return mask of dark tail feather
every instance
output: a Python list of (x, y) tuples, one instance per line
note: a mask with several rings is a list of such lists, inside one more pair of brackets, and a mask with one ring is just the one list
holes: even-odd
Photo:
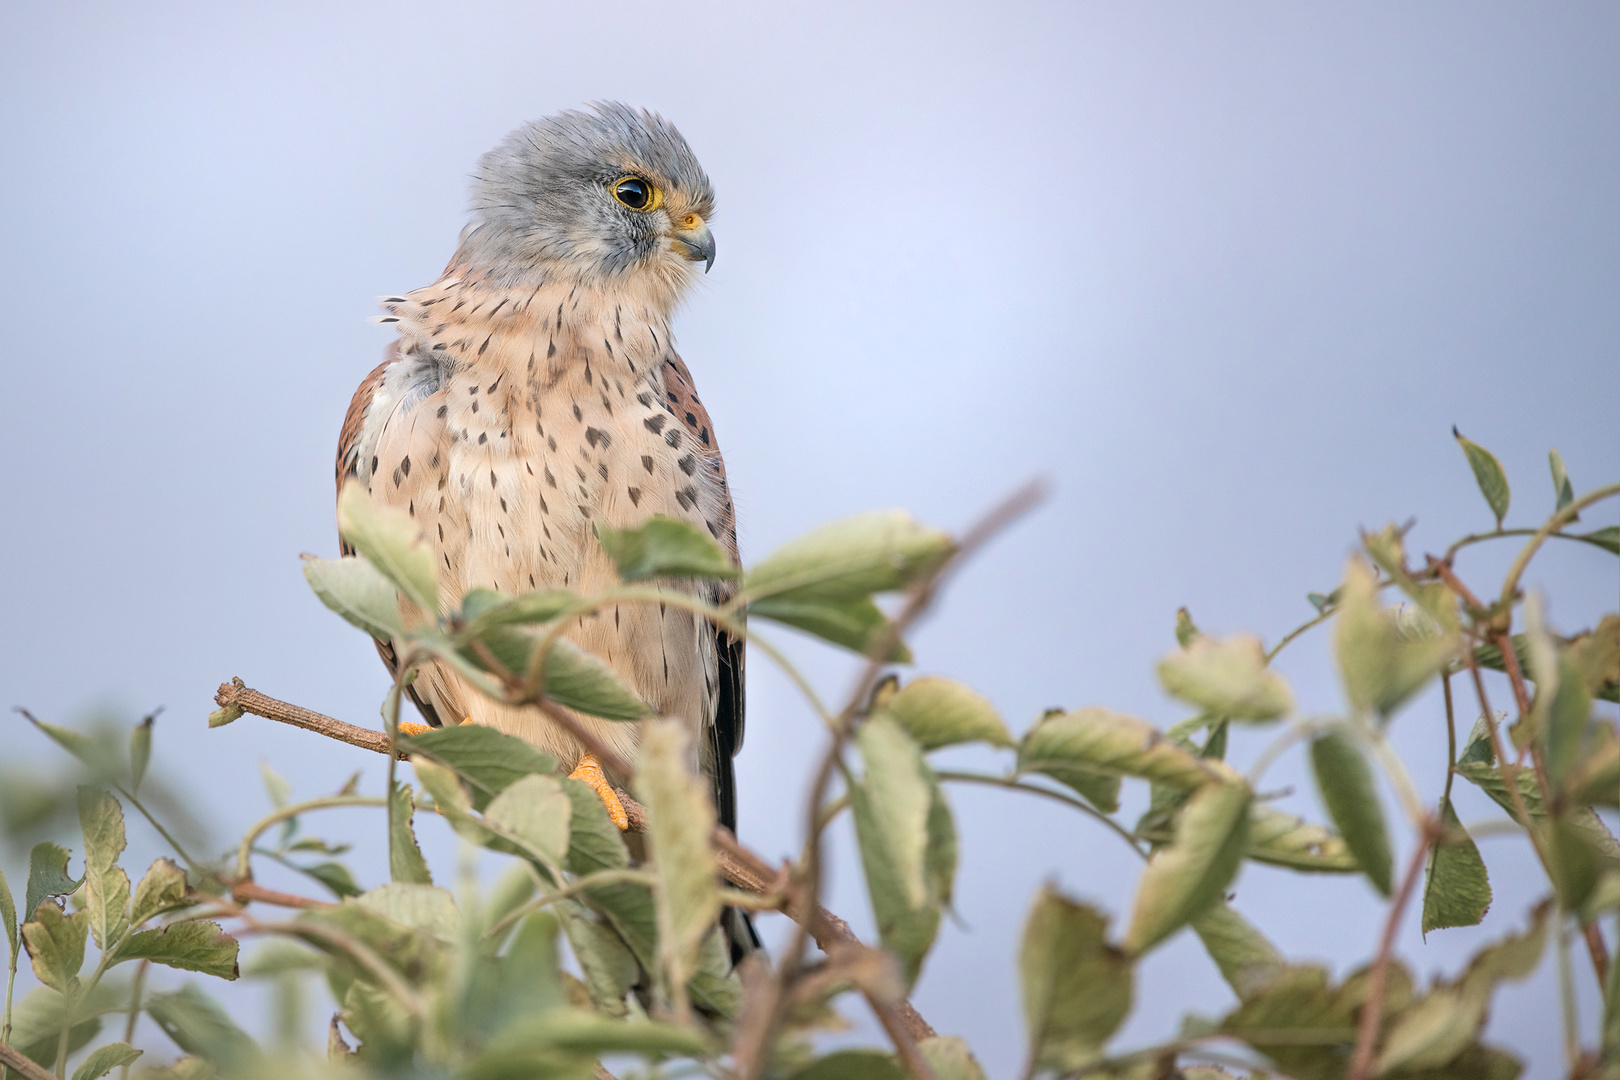
[(762, 945), (750, 917), (746, 911), (733, 907), (725, 907), (721, 913), (720, 924), (728, 945), (733, 966), (737, 965), (745, 957), (751, 953), (762, 949)]

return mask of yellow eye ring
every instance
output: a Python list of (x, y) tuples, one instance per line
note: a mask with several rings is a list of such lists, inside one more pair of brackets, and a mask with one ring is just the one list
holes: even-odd
[(648, 213), (657, 209), (663, 204), (663, 192), (655, 185), (641, 176), (627, 175), (613, 182), (609, 187), (610, 193), (622, 205), (638, 212)]

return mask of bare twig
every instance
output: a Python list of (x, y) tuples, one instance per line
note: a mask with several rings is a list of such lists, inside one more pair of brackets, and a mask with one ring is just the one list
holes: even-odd
[(342, 742), (381, 754), (388, 754), (388, 733), (356, 726), (268, 696), (246, 686), (240, 678), (234, 678), (228, 683), (221, 684), (214, 700), (221, 708), (235, 706), (245, 712), (311, 731)]
[(1348, 1076), (1350, 1080), (1366, 1080), (1371, 1071), (1376, 1040), (1382, 1017), (1389, 962), (1400, 921), (1436, 835), (1435, 824), (1431, 825), (1421, 833), (1396, 896), (1390, 907), (1381, 936), (1378, 954), (1369, 975), (1367, 998), (1362, 1007), (1353, 1057)]
[(0, 1043), (0, 1063), (29, 1080), (57, 1080), (52, 1074), (9, 1044)]

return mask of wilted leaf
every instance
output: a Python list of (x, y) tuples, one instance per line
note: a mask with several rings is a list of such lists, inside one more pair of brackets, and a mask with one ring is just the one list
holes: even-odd
[(556, 778), (544, 775), (530, 775), (511, 784), (490, 802), (485, 812), (486, 821), (518, 838), (547, 865), (561, 866), (568, 852), (572, 803)]
[(635, 779), (636, 790), (647, 807), (649, 852), (659, 884), (654, 894), (658, 905), (661, 956), (670, 983), (683, 982), (696, 968), (702, 940), (720, 912), (716, 862), (708, 839), (715, 822), (715, 812), (705, 784), (689, 770), (687, 734), (679, 721), (653, 721), (644, 726)]
[(24, 922), (32, 918), (40, 902), (49, 897), (68, 895), (77, 890), (84, 878), (72, 879), (67, 876), (68, 851), (51, 842), (41, 842), (33, 847), (30, 854), (30, 867), (25, 896)]
[(91, 934), (99, 947), (106, 951), (129, 929), (127, 911), (130, 901), (130, 886), (127, 874), (117, 866), (117, 860), (126, 846), (123, 813), (117, 800), (105, 792), (89, 787), (79, 787), (78, 792), (79, 817), (86, 847), (85, 872), (85, 898)]
[(1089, 707), (1067, 712), (1049, 712), (1025, 736), (1019, 748), (1018, 771), (1043, 773), (1073, 788), (1106, 813), (1116, 811), (1120, 776), (1135, 776), (1187, 791), (1222, 776), (1221, 766), (1207, 762), (1164, 737), (1156, 728), (1144, 721), (1097, 707)]
[(883, 706), (883, 711), (897, 721), (924, 751), (971, 741), (984, 741), (994, 746), (1011, 747), (1014, 741), (993, 705), (985, 698), (961, 683), (936, 676), (925, 676), (914, 680), (895, 693)]
[(65, 914), (53, 904), (42, 904), (35, 912), (35, 918), (24, 923), (20, 931), (30, 957), (35, 975), (44, 985), (63, 993), (67, 993), (77, 986), (77, 974), (82, 966), (89, 925), (89, 912), (82, 910), (70, 916)]
[(1285, 959), (1270, 941), (1227, 904), (1221, 902), (1192, 920), (1192, 926), (1226, 981), (1240, 999), (1247, 999), (1257, 993), (1279, 975), (1287, 965)]
[(459, 935), (461, 918), (453, 897), (447, 890), (427, 885), (392, 882), (355, 897), (354, 903), (367, 910), (400, 925), (425, 933), (447, 944), (455, 944)]
[(1347, 567), (1343, 599), (1337, 616), (1335, 642), (1339, 665), (1347, 696), (1358, 710), (1373, 710), (1386, 718), (1435, 675), (1458, 648), (1457, 636), (1449, 632), (1415, 640), (1403, 631), (1394, 612), (1379, 607), (1377, 582), (1371, 569), (1359, 558), (1352, 558)]
[(1249, 840), (1249, 813), (1252, 795), (1246, 783), (1239, 781), (1207, 784), (1193, 793), (1182, 812), (1174, 841), (1154, 854), (1140, 878), (1130, 925), (1125, 937), (1126, 951), (1138, 956), (1216, 903), (1237, 872)]
[(1157, 665), (1161, 684), (1172, 696), (1197, 705), (1216, 716), (1243, 721), (1263, 722), (1278, 719), (1293, 707), (1293, 697), (1284, 679), (1267, 666), (1261, 641), (1249, 635), (1235, 635), (1221, 641), (1202, 634), (1183, 649), (1166, 655)]
[(169, 859), (161, 858), (153, 862), (135, 888), (130, 920), (131, 925), (138, 926), (156, 915), (185, 905), (186, 880), (184, 871)]
[(361, 484), (351, 479), (344, 485), (337, 502), (339, 534), (430, 617), (438, 614), (438, 566), (430, 546), (425, 542), (418, 522), (403, 510), (376, 502)]
[(985, 1080), (984, 1071), (966, 1042), (959, 1037), (938, 1035), (922, 1039), (918, 1045), (919, 1051), (934, 1073), (936, 1080)]
[(113, 1042), (94, 1049), (73, 1073), (72, 1080), (98, 1080), (114, 1069), (131, 1063), (141, 1056), (142, 1052), (123, 1042)]
[(396, 782), (392, 800), (392, 829), (389, 840), (390, 853), (390, 875), (393, 881), (422, 885), (432, 885), (431, 872), (422, 854), (416, 839), (413, 826), (414, 800), (410, 785)]
[(595, 531), (603, 548), (616, 565), (621, 580), (628, 582), (660, 577), (681, 578), (736, 578), (740, 572), (728, 555), (713, 538), (689, 524), (661, 515), (655, 515), (640, 527), (617, 531), (597, 521)]
[(955, 549), (955, 542), (944, 532), (921, 525), (901, 510), (866, 513), (822, 527), (777, 549), (745, 574), (741, 591), (750, 602), (766, 597), (790, 594), (805, 598), (852, 599), (901, 589), (936, 569)]
[(1392, 850), (1382, 809), (1372, 774), (1355, 740), (1343, 731), (1333, 730), (1317, 738), (1311, 745), (1311, 761), (1319, 793), (1341, 836), (1358, 863), (1381, 894), (1389, 897), (1392, 886)]
[(1499, 530), (1510, 506), (1510, 491), (1507, 479), (1500, 463), (1489, 451), (1461, 435), (1454, 425), (1453, 430), (1454, 436), (1463, 449), (1481, 492), (1495, 517)]
[(1473, 841), (1467, 834), (1449, 800), (1443, 798), (1440, 805), (1440, 820), (1445, 833), (1430, 850), (1426, 869), (1421, 930), (1425, 933), (1435, 929), (1476, 925), (1481, 922), (1491, 903), (1491, 891), (1485, 866)]
[(558, 768), (557, 760), (523, 740), (481, 724), (465, 724), (433, 730), (400, 739), (401, 750), (412, 755), (421, 755), (451, 770), (467, 781), (472, 791), (472, 806), (482, 811), (494, 796), (522, 777), (534, 774), (553, 774)]
[(182, 921), (154, 929), (131, 934), (117, 952), (117, 962), (142, 959), (180, 969), (195, 971), (229, 980), (237, 979), (239, 943), (213, 921)]
[(403, 633), (397, 588), (371, 562), (356, 556), (346, 556), (336, 560), (322, 559), (311, 556), (304, 559), (303, 571), (309, 585), (324, 605), (353, 625), (379, 640), (386, 642)]
[[(753, 602), (748, 607), (749, 616), (773, 620), (806, 632), (829, 642), (865, 655), (877, 648), (891, 633), (892, 623), (868, 597), (837, 597), (803, 596), (793, 593), (787, 595), (766, 597)], [(912, 655), (902, 642), (897, 641), (885, 659), (892, 663), (909, 663)]]
[(1133, 991), (1132, 964), (1126, 955), (1106, 941), (1107, 918), (1096, 910), (1065, 897), (1047, 885), (1039, 895), (1024, 928), (1019, 961), (1024, 1009), (1033, 1071), (1047, 1068), (1066, 1073), (1095, 1059), (1130, 1010)]
[(258, 1059), (260, 1052), (249, 1036), (238, 1027), (215, 1000), (191, 983), (177, 991), (148, 995), (145, 1009), (159, 1027), (183, 1050), (223, 1068)]

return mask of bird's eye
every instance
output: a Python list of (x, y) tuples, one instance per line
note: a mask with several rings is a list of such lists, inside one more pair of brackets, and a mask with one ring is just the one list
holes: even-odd
[(657, 208), (662, 202), (661, 193), (657, 187), (645, 179), (634, 176), (627, 176), (614, 182), (611, 188), (614, 198), (623, 205), (631, 209), (647, 213)]

